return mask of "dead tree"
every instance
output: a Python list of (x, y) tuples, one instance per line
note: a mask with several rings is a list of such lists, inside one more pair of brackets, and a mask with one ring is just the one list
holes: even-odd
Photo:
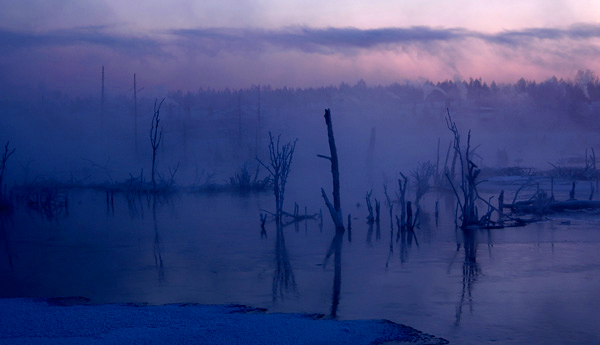
[(261, 144), (260, 134), (261, 130), (261, 98), (260, 85), (258, 85), (257, 88), (258, 95), (257, 114), (257, 124), (256, 133), (255, 148), (257, 152), (258, 148)]
[(448, 146), (444, 164), (442, 172), (441, 170), (439, 175), (436, 179), (436, 187), (439, 188), (443, 187), (445, 184), (445, 175), (449, 173), (448, 163), (450, 154), (452, 147), (452, 143), (453, 141), (451, 139)]
[(420, 206), (420, 201), (423, 196), (429, 191), (430, 187), (429, 182), (432, 176), (434, 176), (436, 167), (429, 161), (423, 162), (424, 163), (419, 162), (417, 168), (410, 172), (413, 177), (414, 177), (416, 190), (415, 204), (418, 209)]
[(102, 118), (104, 117), (104, 113), (105, 95), (105, 79), (104, 66), (102, 66), (102, 73), (101, 92), (101, 108)]
[(342, 214), (340, 195), (339, 172), (337, 152), (334, 137), (330, 111), (326, 108), (324, 116), (327, 127), (328, 137), (330, 152), (330, 156), (318, 155), (319, 157), (327, 159), (331, 162), (331, 169), (333, 181), (333, 194), (334, 204), (332, 205), (327, 196), (325, 190), (321, 187), (321, 193), (336, 227), (336, 233), (326, 256), (323, 268), (325, 266), (329, 257), (334, 253), (334, 277), (333, 292), (331, 312), (331, 316), (335, 318), (337, 314), (337, 311), (340, 299), (341, 283), (341, 251), (343, 239), (343, 235), (345, 231)]
[(156, 156), (158, 148), (162, 140), (162, 129), (159, 133), (160, 113), (160, 108), (164, 101), (164, 97), (158, 104), (158, 100), (155, 100), (154, 107), (154, 111), (152, 120), (151, 124), (151, 128), (149, 133), (152, 150), (151, 182), (152, 181), (153, 190), (156, 190), (156, 182), (155, 178), (156, 170)]
[[(386, 199), (389, 213), (390, 221), (390, 237), (389, 252), (388, 257), (386, 261), (386, 268), (388, 267), (390, 259), (393, 253), (393, 233), (394, 229), (393, 214), (393, 206), (394, 206), (388, 194), (387, 189), (387, 185), (384, 184), (384, 192)], [(400, 231), (400, 229), (397, 230)]]
[(14, 154), (14, 153), (16, 149), (14, 147), (11, 151), (9, 148), (9, 141), (7, 141), (0, 163), (0, 199), (4, 200), (4, 179), (6, 172), (7, 169), (6, 164), (11, 155)]
[(329, 108), (325, 110), (324, 116), (327, 127), (329, 147), (330, 149), (330, 156), (319, 155), (317, 156), (322, 158), (327, 159), (331, 162), (331, 170), (333, 181), (333, 194), (334, 204), (332, 205), (327, 196), (325, 190), (321, 187), (322, 196), (325, 202), (336, 227), (336, 233), (341, 234), (345, 232), (341, 207), (340, 194), (339, 174), (338, 159), (333, 130), (330, 112)]
[(396, 193), (396, 195), (400, 203), (401, 215), (400, 221), (398, 225), (399, 227), (397, 238), (397, 242), (400, 237), (400, 232), (406, 231), (406, 195), (408, 179), (401, 171), (400, 173), (401, 179), (398, 179), (399, 189), (400, 194)]
[(406, 222), (406, 229), (408, 237), (408, 241), (409, 247), (412, 243), (412, 238), (414, 238), (416, 243), (417, 247), (419, 246), (416, 234), (414, 230), (417, 224), (419, 213), (419, 209), (417, 209), (414, 217), (413, 219), (413, 214), (411, 202), (409, 200), (406, 204), (407, 217)]
[(574, 180), (572, 183), (572, 187), (569, 193), (569, 200), (575, 200), (575, 191), (576, 183)]
[(372, 183), (373, 175), (373, 163), (375, 159), (375, 155), (376, 133), (376, 128), (372, 126), (371, 130), (368, 149), (367, 151), (366, 162), (368, 178), (369, 183)]
[(454, 179), (446, 172), (446, 176), (456, 197), (460, 211), (462, 223), (460, 227), (464, 229), (471, 226), (477, 226), (480, 222), (476, 205), (478, 199), (483, 201), (492, 209), (497, 211), (497, 208), (493, 206), (486, 200), (480, 197), (477, 191), (477, 179), (481, 171), (471, 159), (472, 154), (470, 141), (472, 132), (468, 131), (466, 150), (463, 154), (461, 147), (460, 134), (455, 123), (452, 119), (448, 109), (446, 121), (448, 129), (452, 132), (454, 137), (453, 146), (456, 156), (460, 165), (460, 173), (459, 182), (460, 194), (455, 185)]
[(137, 125), (138, 117), (137, 96), (138, 91), (141, 91), (143, 88), (139, 90), (137, 88), (136, 74), (134, 73), (133, 85), (134, 105), (134, 141), (135, 153), (137, 157), (138, 151), (138, 130)]
[(366, 203), (369, 214), (367, 217), (367, 223), (369, 224), (373, 224), (375, 219), (374, 217), (372, 204), (371, 203), (371, 198), (372, 190), (368, 192), (367, 191), (365, 198)]
[(594, 149), (592, 146), (591, 150), (591, 154), (589, 156), (587, 148), (586, 149), (585, 165), (586, 165), (584, 172), (587, 178), (597, 178), (596, 167), (596, 158)]
[(285, 295), (289, 293), (295, 293), (297, 289), (297, 285), (295, 281), (295, 277), (288, 254), (283, 231), (283, 225), (277, 221), (276, 226), (275, 260), (275, 269), (272, 282), (272, 295), (273, 301), (277, 301), (277, 299), (284, 299)]
[(291, 166), (297, 140), (281, 145), (280, 140), (281, 135), (277, 136), (276, 142), (271, 132), (269, 132), (269, 136), (270, 140), (269, 145), (269, 163), (268, 165), (264, 163), (257, 157), (258, 162), (268, 171), (271, 176), (272, 183), (276, 204), (275, 220), (280, 225), (283, 212), (283, 203), (286, 183)]

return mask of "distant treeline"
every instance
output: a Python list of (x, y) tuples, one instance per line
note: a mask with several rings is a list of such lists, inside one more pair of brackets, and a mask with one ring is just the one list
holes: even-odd
[[(600, 81), (593, 71), (578, 71), (573, 79), (559, 79), (552, 77), (542, 82), (526, 80), (522, 78), (515, 83), (497, 83), (493, 81), (489, 83), (480, 79), (458, 80), (448, 80), (435, 83), (429, 80), (409, 81), (383, 86), (369, 86), (362, 79), (353, 85), (342, 83), (337, 86), (310, 88), (273, 88), (269, 85), (257, 86), (241, 89), (221, 89), (201, 88), (194, 92), (171, 91), (164, 95), (171, 106), (180, 106), (182, 112), (190, 111), (196, 113), (200, 111), (210, 115), (218, 115), (224, 111), (230, 112), (243, 111), (244, 107), (251, 105), (256, 107), (259, 103), (274, 108), (300, 107), (313, 104), (324, 105), (340, 102), (396, 102), (400, 104), (423, 103), (438, 103), (450, 107), (470, 106), (495, 108), (517, 101), (521, 104), (547, 108), (568, 108), (572, 109), (580, 104), (591, 104), (600, 101)], [(31, 108), (36, 106), (53, 107), (72, 112), (85, 112), (100, 110), (100, 91), (97, 96), (73, 97), (58, 91), (52, 91), (41, 87), (34, 90), (15, 92), (11, 95), (0, 95), (0, 101), (4, 107), (18, 106)], [(113, 111), (132, 110), (133, 91), (126, 94), (114, 95), (107, 89), (106, 110)], [(144, 93), (138, 96), (139, 102), (144, 102)]]
[[(196, 181), (215, 175), (218, 181), (228, 181), (234, 172), (245, 165), (251, 170), (256, 157), (265, 158), (268, 132), (282, 134), (284, 138), (299, 138), (298, 159), (307, 159), (322, 151), (322, 143), (315, 139), (322, 128), (322, 111), (329, 108), (336, 111), (338, 127), (343, 134), (338, 138), (344, 154), (352, 153), (357, 169), (362, 169), (363, 159), (371, 152), (379, 152), (378, 170), (395, 169), (394, 164), (412, 165), (436, 153), (436, 144), (441, 140), (442, 156), (448, 144), (445, 116), (448, 108), (462, 128), (473, 130), (479, 143), (486, 143), (477, 154), (486, 159), (486, 164), (502, 166), (519, 165), (534, 166), (583, 153), (586, 148), (596, 145), (594, 139), (600, 129), (600, 80), (589, 70), (579, 72), (571, 79), (550, 78), (542, 82), (519, 80), (515, 83), (489, 83), (481, 79), (433, 81), (423, 80), (373, 86), (360, 79), (357, 83), (315, 88), (274, 88), (266, 84), (242, 89), (199, 89), (193, 92), (175, 91), (158, 93), (140, 86), (134, 99), (133, 89), (119, 95), (106, 88), (103, 102), (101, 88), (95, 96), (74, 96), (42, 88), (16, 88), (0, 95), (0, 138), (17, 148), (16, 162), (9, 172), (23, 180), (46, 176), (59, 180), (102, 181), (107, 178), (113, 182), (150, 172), (152, 152), (148, 134), (152, 127), (153, 105), (164, 97), (160, 123), (164, 141), (158, 151), (159, 173), (167, 178), (178, 168), (178, 181)], [(496, 151), (497, 162), (492, 161)]]

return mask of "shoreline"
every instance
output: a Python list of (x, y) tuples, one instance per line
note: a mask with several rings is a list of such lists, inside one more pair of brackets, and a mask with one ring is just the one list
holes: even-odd
[(0, 343), (13, 344), (118, 344), (133, 343), (156, 344), (327, 344), (384, 344), (409, 342), (413, 344), (448, 344), (447, 340), (421, 332), (413, 328), (386, 320), (334, 320), (318, 314), (267, 313), (267, 309), (238, 305), (211, 305), (189, 304), (148, 305), (128, 304), (87, 304), (90, 300), (80, 297), (61, 298), (0, 298)]

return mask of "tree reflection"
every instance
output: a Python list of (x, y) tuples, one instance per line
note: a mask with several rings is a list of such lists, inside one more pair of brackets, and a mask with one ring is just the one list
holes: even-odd
[(341, 253), (344, 234), (343, 232), (337, 232), (333, 239), (331, 243), (325, 258), (323, 266), (325, 268), (330, 257), (334, 254), (334, 275), (333, 290), (331, 310), (330, 316), (334, 318), (337, 316), (337, 312), (340, 300), (341, 282)]
[[(401, 221), (399, 217), (397, 216), (396, 215), (396, 220), (398, 229), (398, 233), (400, 241), (400, 256), (401, 264), (405, 263), (408, 259), (408, 248), (409, 248), (407, 244), (407, 232), (406, 227), (401, 225)], [(397, 240), (398, 242), (398, 237)]]
[(366, 242), (367, 240), (367, 244), (371, 245), (373, 232), (373, 223), (368, 223), (369, 229), (368, 227), (367, 237)]
[(291, 291), (292, 292), (296, 292), (296, 284), (294, 274), (290, 262), (285, 242), (283, 231), (283, 226), (280, 222), (276, 221), (276, 233), (275, 256), (275, 270), (272, 285), (272, 293), (273, 301), (276, 301), (278, 298), (283, 299), (284, 295)]
[(162, 255), (161, 240), (159, 235), (157, 219), (157, 208), (158, 196), (153, 194), (152, 209), (153, 225), (154, 233), (153, 250), (155, 265), (157, 271), (159, 283), (165, 283), (165, 276)]
[(13, 259), (13, 255), (11, 250), (10, 241), (8, 233), (7, 224), (8, 222), (12, 222), (11, 214), (11, 210), (0, 210), (0, 242), (2, 242), (5, 251), (7, 256), (8, 264), (12, 272), (14, 270)]
[[(144, 219), (144, 203), (142, 199), (142, 193), (129, 193), (129, 192), (125, 194), (125, 200), (126, 198), (129, 214), (129, 216), (133, 219), (137, 218)], [(148, 195), (144, 195), (144, 199), (148, 197)]]
[[(470, 229), (461, 230), (463, 235), (464, 260), (462, 268), (462, 289), (459, 302), (456, 308), (455, 323), (456, 325), (460, 325), (465, 299), (468, 303), (470, 313), (473, 311), (473, 302), (472, 289), (480, 273), (480, 268), (477, 262), (477, 249), (476, 230)], [(460, 249), (460, 243), (457, 247), (457, 254)]]

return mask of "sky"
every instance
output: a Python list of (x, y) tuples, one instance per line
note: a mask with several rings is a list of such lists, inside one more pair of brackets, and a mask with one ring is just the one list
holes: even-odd
[(541, 81), (553, 76), (571, 79), (579, 69), (600, 72), (600, 2), (593, 0), (558, 1), (552, 0), (509, 1), (503, 0), (474, 1), (468, 0), (440, 1), (324, 1), (227, 0), (211, 1), (176, 0), (169, 1), (77, 0), (23, 0), (0, 2), (0, 87), (32, 86), (77, 93), (97, 92), (103, 65), (108, 90), (114, 94), (128, 92), (135, 72), (141, 86), (195, 91), (199, 88), (241, 88), (259, 84), (277, 87), (303, 87), (337, 85), (342, 82), (354, 83), (363, 78), (369, 86), (424, 78), (436, 81), (470, 77), (511, 83), (521, 78)]

